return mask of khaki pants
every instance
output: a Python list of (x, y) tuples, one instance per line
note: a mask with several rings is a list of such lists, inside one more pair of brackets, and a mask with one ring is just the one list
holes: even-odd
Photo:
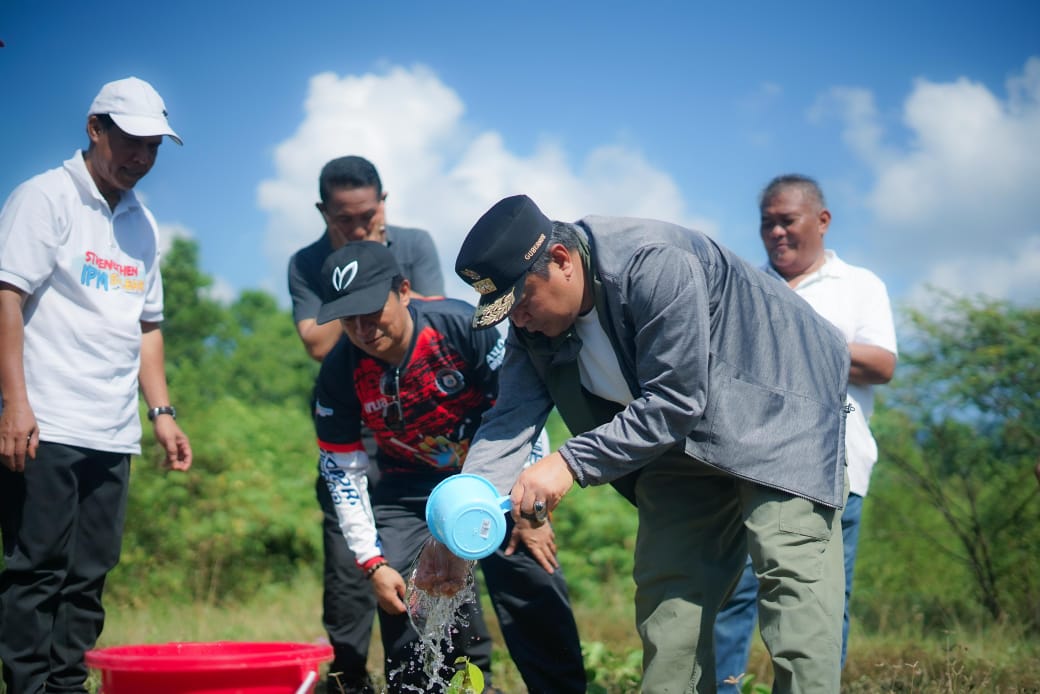
[(774, 694), (803, 693), (835, 694), (840, 688), (840, 664), (844, 585), (840, 512), (779, 491), (742, 481), (673, 451), (644, 468), (635, 488), (640, 516), (635, 556), (636, 620), (644, 648), (643, 691), (655, 694), (714, 693), (716, 686), (713, 628), (716, 614), (735, 585), (749, 553), (760, 583), (759, 614), (762, 636), (774, 662)]

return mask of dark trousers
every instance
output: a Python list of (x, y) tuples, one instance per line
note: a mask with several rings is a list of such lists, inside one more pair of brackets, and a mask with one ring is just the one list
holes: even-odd
[(15, 473), (0, 465), (0, 526), (2, 530), (5, 568), (0, 575), (0, 658), (8, 694), (37, 694), (41, 692), (85, 692), (86, 668), (83, 655), (94, 646), (103, 628), (104, 614), (101, 600), (106, 575), (118, 562), (125, 516), (129, 475), (129, 455), (103, 452), (41, 441), (36, 458), (27, 460), (25, 473)]
[(372, 588), (357, 565), (355, 555), (349, 548), (340, 528), (334, 505), (325, 482), (319, 475), (315, 486), (317, 498), (323, 512), (324, 580), (323, 591), (323, 624), (334, 652), (334, 658), (329, 668), (330, 679), (348, 691), (362, 688), (368, 679), (366, 665), (376, 605)]
[[(586, 681), (577, 626), (573, 617), (562, 570), (548, 574), (524, 548), (507, 557), (504, 552), (512, 526), (510, 521), (504, 546), (480, 562), (491, 601), (496, 611), (508, 650), (531, 694), (585, 692)], [(408, 494), (384, 477), (373, 496), (373, 505), (384, 553), (391, 566), (408, 581), (408, 572), (430, 535), (425, 520), (425, 506), (428, 493), (433, 485), (427, 485), (422, 493)], [(387, 672), (390, 691), (410, 691), (406, 685), (424, 687), (421, 667), (412, 667), (418, 636), (405, 615), (390, 615), (379, 609), (381, 633), (387, 658)], [(445, 660), (450, 666), (461, 653), (482, 670), (490, 684), (491, 645), (489, 632), (481, 614), (478, 603), (466, 606), (464, 616), (457, 621), (458, 632), (452, 653)]]
[[(504, 554), (504, 546), (479, 563), (510, 655), (522, 677), (530, 694), (585, 692), (587, 686), (578, 631), (571, 609), (563, 569), (558, 569), (550, 576), (528, 552), (525, 546), (509, 557)], [(506, 543), (513, 527), (510, 520)]]

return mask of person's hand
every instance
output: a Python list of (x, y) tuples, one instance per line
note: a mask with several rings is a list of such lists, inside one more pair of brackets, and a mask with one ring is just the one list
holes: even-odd
[(415, 572), (414, 581), (415, 587), (432, 596), (453, 596), (466, 587), (473, 562), (456, 556), (442, 544), (431, 538), (421, 551)]
[(465, 457), (468, 449), (468, 444), (454, 442), (442, 435), (434, 437), (427, 436), (417, 445), (418, 449), (424, 453), (426, 458), (433, 461), (439, 469), (453, 468), (460, 466), (462, 461)]
[(173, 417), (163, 415), (156, 418), (154, 423), (156, 440), (164, 448), (166, 455), (161, 465), (163, 469), (170, 469), (178, 471), (186, 471), (191, 467), (193, 455), (189, 439), (180, 428)]
[(558, 505), (563, 496), (569, 491), (574, 481), (574, 476), (562, 455), (558, 452), (554, 452), (523, 470), (513, 487), (511, 492), (512, 512), (513, 519), (519, 524), (523, 517), (544, 516)]
[(22, 403), (11, 401), (4, 403), (4, 407), (0, 415), (0, 463), (13, 472), (24, 472), (26, 457), (34, 459), (39, 443), (39, 434), (34, 414), (28, 402)]
[(382, 243), (386, 243), (386, 232), (385, 197), (385, 192), (379, 203), (375, 213), (367, 225), (365, 239), (366, 240)]
[(372, 575), (370, 579), (379, 607), (389, 614), (394, 615), (405, 613), (406, 608), (403, 599), (405, 595), (406, 585), (402, 576), (390, 566), (386, 565), (376, 570)]
[(505, 552), (507, 556), (514, 554), (521, 542), (526, 545), (533, 558), (551, 575), (559, 566), (554, 531), (550, 523), (546, 522), (536, 524), (523, 517), (514, 527)]

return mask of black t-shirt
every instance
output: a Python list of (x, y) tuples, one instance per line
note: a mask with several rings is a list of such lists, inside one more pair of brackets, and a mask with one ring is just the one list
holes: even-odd
[[(432, 238), (428, 232), (418, 229), (388, 226), (386, 234), (389, 249), (397, 261), (405, 278), (409, 280), (413, 291), (428, 297), (444, 295), (444, 283), (439, 260)], [(321, 277), (321, 268), (332, 250), (327, 231), (318, 240), (296, 252), (288, 263), (288, 282), (292, 305), (294, 322), (316, 318), (322, 302)]]

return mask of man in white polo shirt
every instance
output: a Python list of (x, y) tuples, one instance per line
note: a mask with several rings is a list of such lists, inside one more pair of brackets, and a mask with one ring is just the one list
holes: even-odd
[[(868, 490), (870, 475), (878, 456), (877, 446), (868, 425), (873, 409), (873, 386), (886, 383), (892, 378), (898, 357), (894, 323), (887, 290), (881, 279), (865, 268), (849, 265), (825, 247), (824, 240), (831, 218), (821, 189), (811, 177), (791, 173), (772, 179), (760, 196), (760, 233), (769, 261), (764, 270), (790, 286), (822, 316), (840, 330), (848, 342), (851, 358), (847, 397), (849, 413), (846, 422), (846, 447), (850, 494), (841, 517), (846, 577), (844, 622), (841, 660), (845, 663), (849, 620), (848, 610), (863, 500)], [(740, 691), (736, 677), (745, 671), (754, 624), (758, 583), (749, 561), (730, 601), (718, 615), (715, 630), (719, 694)]]
[(182, 143), (167, 121), (163, 98), (145, 81), (132, 77), (105, 84), (91, 105), (85, 122), (90, 145), (56, 168), (27, 180), (15, 189), (0, 212), (0, 513), (5, 567), (0, 576), (0, 658), (8, 694), (86, 691), (84, 653), (93, 647), (105, 621), (101, 598), (106, 575), (118, 562), (126, 506), (130, 456), (140, 453), (141, 424), (138, 412), (138, 389), (144, 396), (157, 441), (166, 450), (165, 466), (186, 471), (192, 463), (191, 443), (178, 425), (167, 390), (162, 333), (163, 303), (156, 222), (132, 190), (151, 169), (164, 136)]

